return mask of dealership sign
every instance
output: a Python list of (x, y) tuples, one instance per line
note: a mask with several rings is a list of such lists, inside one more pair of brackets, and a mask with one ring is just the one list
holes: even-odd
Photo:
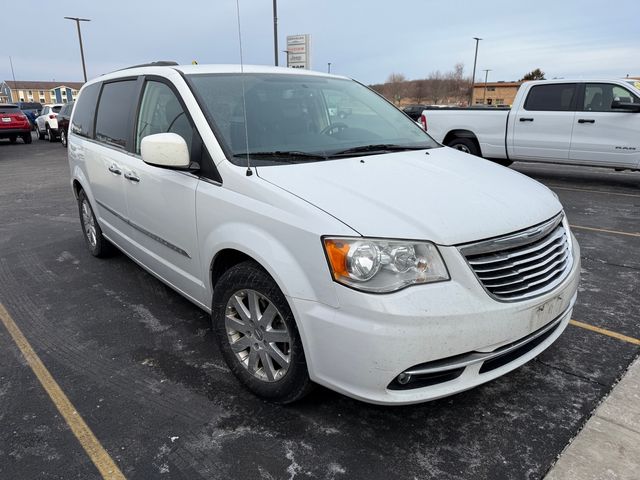
[(310, 34), (302, 34), (298, 35), (287, 36), (287, 47), (286, 51), (287, 57), (287, 66), (291, 68), (311, 69), (310, 54)]

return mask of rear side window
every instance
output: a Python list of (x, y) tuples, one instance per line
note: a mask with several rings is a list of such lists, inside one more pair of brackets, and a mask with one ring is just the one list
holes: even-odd
[(89, 138), (93, 138), (93, 131), (94, 117), (97, 99), (100, 88), (100, 84), (92, 84), (85, 88), (78, 99), (71, 127), (72, 132), (78, 135)]
[(134, 104), (136, 88), (136, 80), (127, 80), (104, 84), (97, 109), (96, 120), (96, 140), (103, 142), (109, 145), (127, 149), (127, 145), (130, 133), (130, 123), (131, 111)]
[(59, 113), (61, 111), (62, 107), (63, 106), (54, 106), (53, 105), (52, 110), (55, 113)]
[(576, 84), (551, 84), (547, 85), (537, 85), (531, 88), (524, 106), (525, 110), (534, 111), (570, 111), (575, 110), (576, 88)]

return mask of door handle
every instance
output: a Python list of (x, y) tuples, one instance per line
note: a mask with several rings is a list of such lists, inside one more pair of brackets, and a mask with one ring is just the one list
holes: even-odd
[(528, 118), (522, 117), (518, 120), (521, 122), (532, 122), (535, 120), (532, 118)]
[(132, 182), (137, 183), (140, 181), (140, 178), (136, 176), (133, 172), (129, 173), (125, 173), (123, 177)]
[(121, 175), (122, 172), (116, 164), (113, 164), (107, 168), (112, 173), (116, 175)]
[(579, 123), (583, 124), (586, 123), (594, 124), (595, 122), (595, 120), (593, 119), (579, 119), (578, 122)]

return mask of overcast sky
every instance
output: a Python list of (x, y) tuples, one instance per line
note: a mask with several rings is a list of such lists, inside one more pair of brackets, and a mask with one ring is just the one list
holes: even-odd
[[(466, 74), (470, 75), (473, 66), (474, 36), (481, 37), (476, 78), (484, 78), (483, 69), (491, 69), (489, 80), (515, 80), (538, 66), (548, 77), (640, 75), (640, 0), (619, 0), (615, 2), (546, 0), (522, 1), (386, 0), (278, 0), (280, 50), (284, 49), (286, 35), (308, 33), (312, 35), (312, 69), (326, 71), (328, 62), (332, 62), (332, 73), (344, 74), (369, 84), (383, 82), (391, 72), (403, 73), (409, 79), (423, 78), (435, 70), (448, 71), (458, 62), (464, 63)], [(239, 63), (236, 11), (236, 0), (66, 0), (59, 2), (24, 0), (2, 13), (20, 11), (22, 16), (2, 23), (0, 49), (0, 75), (3, 80), (11, 78), (9, 55), (13, 61), (16, 79), (70, 81), (83, 80), (75, 23), (62, 18), (69, 15), (90, 18), (91, 22), (81, 24), (89, 78), (134, 64), (163, 59), (187, 63)], [(245, 63), (273, 64), (272, 0), (240, 0)], [(280, 53), (280, 63), (285, 64), (285, 53)]]

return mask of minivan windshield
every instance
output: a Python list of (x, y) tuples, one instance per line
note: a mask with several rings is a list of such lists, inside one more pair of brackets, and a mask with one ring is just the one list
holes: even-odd
[[(235, 74), (193, 74), (186, 76), (219, 139), (235, 164), (244, 165), (248, 153), (254, 164), (265, 165), (276, 163), (296, 163), (407, 150), (429, 149), (440, 146), (427, 133), (405, 115), (371, 90), (352, 80), (320, 76), (293, 74)], [(243, 99), (243, 81), (245, 94)]]

